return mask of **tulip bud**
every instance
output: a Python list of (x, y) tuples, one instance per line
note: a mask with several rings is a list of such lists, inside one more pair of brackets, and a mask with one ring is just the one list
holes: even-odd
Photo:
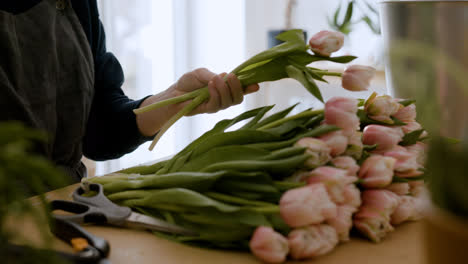
[(367, 114), (371, 119), (375, 120), (389, 124), (393, 124), (395, 122), (391, 118), (391, 116), (397, 113), (403, 106), (397, 102), (390, 96), (386, 95), (380, 96), (375, 96), (375, 94), (367, 100), (365, 104), (364, 109)]
[(405, 182), (402, 182), (398, 183), (393, 183), (386, 187), (385, 189), (391, 191), (396, 194), (399, 195), (406, 195), (410, 193), (410, 187), (409, 183)]
[(342, 87), (347, 90), (352, 91), (362, 91), (366, 90), (370, 84), (370, 80), (372, 79), (375, 74), (375, 69), (371, 67), (358, 65), (352, 65), (347, 68), (344, 72), (342, 76)]
[(325, 102), (324, 113), (325, 116), (324, 120), (325, 124), (334, 125), (342, 129), (343, 135), (348, 136), (352, 135), (357, 130), (359, 130), (359, 119), (357, 115), (358, 106), (358, 102), (356, 99), (343, 97), (334, 97)]
[(364, 128), (363, 133), (363, 137), (362, 139), (364, 144), (368, 145), (372, 145), (377, 144), (376, 151), (385, 151), (390, 149), (397, 145), (402, 139), (404, 135), (400, 127), (390, 127), (379, 125), (369, 125)]
[(400, 224), (407, 221), (413, 221), (420, 220), (423, 216), (424, 203), (421, 198), (414, 197), (406, 195), (402, 195), (404, 196), (399, 196), (399, 204), (391, 216), (391, 224), (396, 225)]
[(348, 137), (344, 136), (342, 131), (335, 131), (326, 134), (319, 137), (318, 138), (325, 142), (330, 148), (331, 149), (330, 154), (333, 158), (344, 153), (348, 145)]
[[(422, 129), (422, 125), (415, 121), (409, 121), (411, 122), (407, 122), (406, 125), (401, 126), (402, 131), (406, 134), (418, 130)], [(427, 136), (427, 132), (425, 131), (423, 131), (420, 136), (420, 138), (426, 137)]]
[(287, 256), (289, 252), (288, 240), (280, 234), (274, 231), (271, 227), (259, 226), (254, 232), (249, 244), (251, 252), (259, 259), (267, 263), (281, 263), (285, 261)]
[(356, 160), (348, 156), (339, 156), (331, 160), (331, 162), (335, 167), (346, 170), (348, 176), (356, 176), (360, 168), (358, 164), (357, 165)]
[(372, 155), (366, 159), (361, 166), (359, 173), (359, 178), (364, 180), (360, 184), (366, 188), (382, 188), (388, 186), (392, 181), (396, 159), (390, 157), (386, 157), (379, 155)]
[(337, 206), (337, 217), (327, 220), (327, 223), (335, 229), (338, 235), (340, 241), (349, 241), (349, 233), (351, 229), (353, 224), (353, 220), (352, 217), (353, 213), (357, 211), (357, 208), (351, 206), (345, 205), (341, 206)]
[(342, 33), (338, 32), (324, 31), (320, 31), (313, 36), (309, 41), (310, 48), (315, 54), (323, 56), (328, 57), (334, 52), (339, 50), (343, 46), (344, 42), (344, 36)]
[(343, 193), (345, 200), (341, 205), (347, 205), (352, 207), (357, 208), (361, 205), (362, 201), (361, 200), (361, 191), (353, 184), (348, 184), (344, 189)]
[(415, 181), (409, 181), (408, 183), (410, 186), (410, 194), (413, 196), (418, 197), (425, 194), (423, 193), (427, 192), (427, 190), (425, 186), (425, 184), (423, 180), (419, 180)]
[(417, 155), (408, 151), (404, 147), (400, 146), (396, 146), (390, 150), (384, 153), (384, 156), (388, 157), (392, 157), (396, 159), (396, 164), (395, 162), (394, 170), (396, 175), (402, 177), (412, 177), (417, 176), (424, 174), (419, 169), (420, 165), (417, 161)]
[(344, 154), (358, 160), (361, 158), (363, 150), (362, 133), (363, 132), (356, 131), (350, 135), (349, 138), (348, 146)]
[(416, 117), (416, 107), (414, 104), (410, 104), (410, 105), (401, 108), (392, 116), (394, 117), (401, 121), (406, 122), (404, 123), (415, 121)]
[(296, 182), (306, 182), (308, 177), (309, 177), (310, 173), (310, 171), (302, 170), (296, 170), (291, 176), (287, 177), (284, 179), (285, 181)]
[(331, 200), (324, 185), (320, 183), (313, 184), (302, 187), (291, 189), (284, 193), (279, 202), (280, 210), (280, 214), (285, 223), (291, 227), (300, 227), (312, 224), (319, 224), (325, 220), (336, 216), (336, 205)]
[(297, 260), (310, 258), (323, 255), (329, 252), (339, 243), (338, 236), (334, 228), (328, 225), (322, 224), (320, 225), (313, 225), (305, 227), (299, 229), (295, 229), (289, 233), (288, 238), (291, 256), (292, 258)]
[(416, 155), (416, 160), (421, 167), (424, 167), (426, 161), (427, 151), (427, 144), (426, 144), (422, 142), (417, 142), (416, 144), (410, 145), (405, 147), (407, 150), (415, 155)]
[(304, 165), (308, 168), (315, 168), (322, 165), (326, 164), (331, 158), (330, 154), (331, 150), (325, 142), (319, 139), (308, 137), (300, 139), (296, 142), (294, 146), (302, 147), (306, 147), (305, 153), (311, 156), (305, 161)]
[(391, 216), (399, 204), (399, 200), (397, 195), (387, 190), (367, 190), (362, 193), (362, 204), (358, 211), (354, 216), (354, 226), (364, 235), (373, 241), (378, 242), (389, 232), (394, 230), (390, 223)]
[(340, 169), (327, 166), (323, 166), (317, 168), (310, 172), (310, 175), (307, 181), (309, 183), (307, 184), (323, 183), (326, 188), (329, 195), (332, 201), (336, 203), (343, 203), (345, 200), (343, 193), (345, 186), (349, 185), (357, 180), (357, 177), (349, 176), (347, 175), (347, 171)]

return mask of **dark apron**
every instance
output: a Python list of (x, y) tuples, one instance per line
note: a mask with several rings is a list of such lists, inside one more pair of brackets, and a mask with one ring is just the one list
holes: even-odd
[(94, 66), (92, 54), (85, 34), (77, 17), (68, 0), (43, 0), (38, 4), (26, 12), (15, 15), (6, 12), (0, 11), (0, 120), (21, 120), (30, 126), (46, 131), (49, 136), (48, 142), (42, 146), (42, 151), (46, 157), (52, 160), (66, 171), (75, 182), (86, 176), (86, 169), (81, 162), (82, 152), (82, 141), (92, 100), (94, 83)]

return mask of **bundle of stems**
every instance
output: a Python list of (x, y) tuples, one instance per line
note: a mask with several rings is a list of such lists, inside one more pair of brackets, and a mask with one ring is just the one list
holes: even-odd
[[(302, 30), (293, 29), (282, 33), (277, 36), (283, 43), (262, 52), (245, 61), (230, 72), (236, 75), (244, 87), (253, 84), (269, 81), (274, 81), (285, 78), (292, 78), (298, 81), (315, 97), (323, 102), (323, 98), (314, 80), (326, 82), (322, 77), (327, 75), (338, 76), (342, 74), (306, 66), (316, 61), (326, 60), (338, 63), (347, 63), (357, 58), (353, 56), (326, 57), (313, 54), (309, 52), (310, 47), (306, 43)], [(141, 114), (165, 106), (192, 100), (191, 102), (165, 123), (155, 137), (149, 148), (151, 151), (158, 141), (171, 126), (178, 120), (189, 113), (209, 98), (208, 86), (202, 88), (186, 94), (165, 100), (134, 110), (135, 115)]]

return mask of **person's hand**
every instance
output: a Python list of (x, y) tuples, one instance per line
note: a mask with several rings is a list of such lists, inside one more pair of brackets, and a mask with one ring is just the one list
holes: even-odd
[[(210, 94), (210, 98), (188, 114), (193, 115), (203, 113), (213, 113), (231, 106), (242, 102), (245, 94), (256, 92), (259, 88), (258, 84), (250, 85), (243, 88), (237, 77), (233, 74), (229, 74), (223, 73), (218, 75), (204, 68), (200, 68), (185, 74), (174, 84), (169, 88), (163, 92), (149, 97), (143, 101), (140, 107), (144, 107), (160, 101), (182, 95), (207, 86)], [(141, 134), (147, 136), (154, 136), (168, 120), (177, 113), (187, 104), (191, 102), (189, 99), (188, 101), (172, 105), (168, 105), (146, 113), (137, 115), (137, 124)]]
[[(258, 84), (250, 85), (244, 88), (238, 78), (233, 74), (228, 74), (224, 73), (220, 74), (216, 74), (204, 68), (200, 68), (187, 73), (180, 77), (176, 83), (171, 88), (175, 96), (181, 95), (208, 86), (210, 94), (210, 98), (192, 111), (189, 115), (193, 115), (201, 113), (213, 113), (223, 109), (225, 109), (233, 105), (240, 104), (243, 100), (245, 94), (247, 94), (258, 91), (259, 87)], [(187, 102), (181, 103), (181, 108), (190, 102), (189, 101)]]

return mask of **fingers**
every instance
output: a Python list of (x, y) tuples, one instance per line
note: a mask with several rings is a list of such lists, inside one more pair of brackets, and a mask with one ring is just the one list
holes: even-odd
[(257, 83), (244, 88), (237, 76), (231, 73), (229, 74), (223, 73), (218, 75), (204, 68), (199, 68), (182, 76), (177, 83), (177, 90), (183, 93), (198, 89), (207, 86), (210, 94), (210, 99), (202, 104), (189, 114), (192, 115), (202, 113), (213, 113), (218, 111), (243, 102), (244, 95), (258, 91), (259, 87)]
[(248, 86), (245, 88), (244, 94), (248, 94), (256, 92), (259, 90), (259, 85), (257, 84), (253, 84)]
[(242, 103), (244, 94), (242, 86), (240, 82), (235, 75), (231, 73), (231, 74), (228, 75), (227, 79), (227, 83), (230, 89), (230, 92), (232, 99), (233, 104), (238, 104)]
[(212, 113), (218, 111), (221, 107), (222, 103), (221, 102), (221, 96), (216, 87), (215, 81), (213, 80), (208, 82), (208, 88), (210, 95), (210, 99), (202, 107), (205, 109), (201, 109), (200, 108), (201, 112)]
[(216, 74), (212, 72), (205, 68), (199, 68), (192, 71), (192, 72), (195, 78), (201, 83), (206, 85)]

